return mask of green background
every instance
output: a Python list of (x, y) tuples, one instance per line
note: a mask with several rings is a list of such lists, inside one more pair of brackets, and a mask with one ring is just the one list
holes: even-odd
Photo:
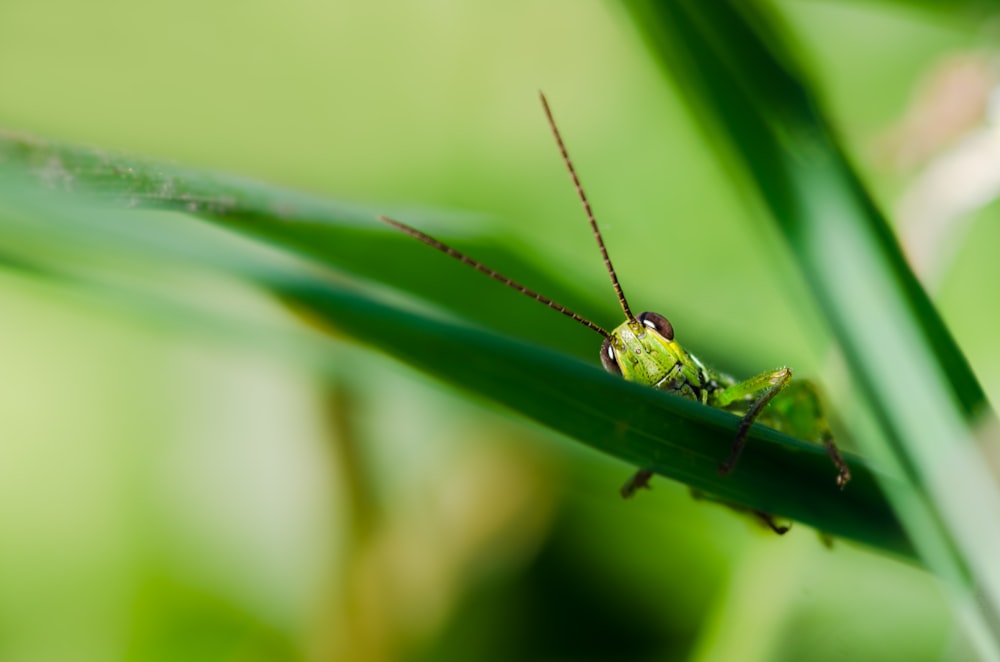
[[(941, 659), (964, 651), (940, 587), (918, 568), (841, 543), (829, 550), (805, 526), (780, 539), (724, 509), (691, 501), (685, 488), (662, 481), (630, 503), (615, 494), (631, 470), (351, 344), (334, 348), (340, 376), (330, 380), (256, 346), (104, 307), (65, 291), (0, 272), (2, 396), (0, 400), (0, 659), (137, 659), (696, 659)], [(599, 3), (509, 3), (503, 7), (442, 2), (401, 4), (237, 3), (5, 3), (0, 13), (0, 125), (50, 137), (224, 170), (371, 206), (451, 237), (483, 235), (595, 302), (586, 312), (606, 326), (616, 321), (614, 299), (536, 98), (545, 90), (590, 196), (632, 307), (668, 313), (682, 343), (713, 364), (742, 376), (785, 363), (837, 390), (848, 389), (813, 304), (751, 197), (740, 194), (697, 130), (676, 90), (667, 89), (620, 10)], [(979, 36), (971, 23), (879, 4), (781, 3), (845, 140), (888, 211), (906, 181), (879, 170), (875, 144), (903, 111), (921, 72), (948, 50), (976, 46)], [(1000, 390), (1000, 354), (993, 349), (1000, 270), (992, 254), (1000, 228), (976, 224), (934, 297), (992, 400)], [(194, 289), (207, 304), (282, 323), (286, 311), (240, 283), (194, 279), (163, 286)], [(676, 219), (664, 237), (643, 218)], [(517, 264), (490, 264), (517, 279)], [(472, 297), (469, 308), (495, 302)]]

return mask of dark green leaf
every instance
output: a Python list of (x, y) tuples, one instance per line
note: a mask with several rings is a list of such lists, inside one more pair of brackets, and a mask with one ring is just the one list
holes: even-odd
[[(308, 318), (333, 332), (372, 346), (467, 391), (496, 402), (633, 465), (648, 467), (741, 507), (799, 520), (829, 533), (907, 556), (910, 548), (879, 491), (871, 469), (859, 457), (848, 458), (855, 476), (849, 490), (842, 492), (835, 487), (835, 470), (820, 447), (798, 441), (765, 427), (756, 426), (738, 469), (726, 479), (716, 473), (721, 459), (727, 456), (739, 419), (733, 415), (610, 376), (594, 365), (484, 330), (448, 322), (381, 303), (372, 296), (336, 285), (323, 275), (261, 254), (248, 242), (223, 243), (205, 248), (197, 265), (203, 268), (216, 261), (221, 271), (241, 277), (267, 289)], [(89, 277), (85, 260), (66, 261), (61, 251), (44, 251), (44, 237), (63, 247), (70, 235), (53, 236), (56, 228), (75, 228), (100, 237), (92, 249), (105, 256), (130, 251), (145, 262), (153, 258), (165, 243), (148, 239), (140, 244), (118, 232), (122, 223), (145, 224), (148, 231), (161, 234), (184, 229), (180, 218), (155, 219), (147, 213), (122, 213), (110, 220), (85, 197), (54, 198), (49, 194), (9, 190), (0, 206), (0, 227), (7, 249), (0, 261), (5, 267), (113, 294), (119, 284)], [(26, 243), (25, 223), (47, 224)], [(161, 258), (182, 266), (192, 258), (164, 252)], [(261, 211), (260, 224), (295, 222), (288, 217), (267, 221)], [(385, 233), (385, 241), (395, 241), (395, 235)], [(144, 306), (156, 300), (145, 296)], [(623, 480), (630, 470), (623, 465)]]

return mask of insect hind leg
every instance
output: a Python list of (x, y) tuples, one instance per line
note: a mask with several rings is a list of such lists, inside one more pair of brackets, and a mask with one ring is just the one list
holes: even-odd
[(786, 367), (757, 375), (727, 388), (716, 395), (714, 405), (722, 407), (737, 406), (741, 400), (746, 401), (755, 395), (743, 415), (729, 458), (719, 468), (720, 474), (727, 475), (732, 471), (745, 445), (751, 425), (755, 422), (759, 422), (801, 439), (822, 445), (837, 470), (836, 484), (842, 489), (850, 481), (851, 473), (836, 444), (828, 421), (823, 411), (822, 400), (817, 386), (809, 380), (792, 380), (791, 370)]
[(843, 488), (851, 478), (851, 473), (836, 444), (827, 418), (823, 410), (822, 400), (817, 384), (807, 380), (796, 380), (774, 398), (768, 411), (761, 415), (760, 422), (801, 439), (821, 444), (838, 472), (836, 480), (838, 487)]
[[(745, 446), (750, 428), (754, 422), (759, 422), (795, 437), (822, 445), (837, 470), (836, 484), (842, 489), (851, 480), (851, 473), (836, 444), (823, 408), (818, 388), (813, 382), (806, 380), (792, 380), (791, 370), (786, 367), (760, 374), (726, 388), (716, 394), (712, 405), (725, 408), (738, 406), (739, 401), (750, 401), (741, 421), (728, 458), (719, 468), (719, 473), (724, 476), (732, 472)], [(640, 468), (619, 490), (624, 498), (630, 498), (640, 489), (647, 489), (654, 471)], [(769, 514), (760, 512), (756, 515), (778, 534), (783, 527), (772, 522)]]
[(765, 511), (749, 508), (745, 506), (727, 501), (726, 500), (701, 491), (695, 488), (691, 488), (690, 492), (693, 499), (723, 505), (736, 512), (750, 515), (762, 524), (778, 535), (785, 535), (791, 528), (791, 523), (785, 524), (779, 523), (778, 519), (773, 515)]

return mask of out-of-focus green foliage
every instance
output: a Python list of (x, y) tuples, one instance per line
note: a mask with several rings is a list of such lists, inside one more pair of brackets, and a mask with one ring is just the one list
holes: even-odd
[[(646, 467), (741, 508), (793, 518), (828, 534), (864, 542), (896, 554), (911, 552), (862, 458), (849, 457), (853, 478), (852, 490), (843, 494), (832, 479), (834, 471), (821, 447), (811, 443), (766, 444), (782, 436), (761, 426), (735, 475), (720, 477), (717, 468), (732, 442), (738, 417), (609, 376), (604, 371), (528, 345), (516, 345), (483, 330), (451, 325), (403, 311), (333, 285), (328, 274), (297, 273), (233, 248), (225, 252), (204, 246), (185, 252), (183, 240), (170, 250), (158, 234), (171, 229), (154, 224), (144, 230), (148, 217), (139, 215), (101, 222), (101, 209), (121, 206), (181, 209), (242, 230), (274, 248), (303, 253), (345, 273), (376, 279), (381, 258), (393, 256), (396, 234), (385, 229), (372, 241), (371, 262), (360, 261), (343, 244), (358, 245), (350, 233), (351, 210), (259, 184), (76, 149), (10, 138), (0, 146), (9, 173), (33, 173), (39, 182), (47, 181), (45, 168), (57, 170), (79, 195), (63, 200), (51, 189), (8, 192), (7, 261), (32, 273), (51, 272), (65, 283), (74, 281), (73, 266), (94, 263), (117, 252), (139, 259), (182, 259), (181, 266), (214, 267), (263, 287), (319, 325), (379, 349), (471, 393), (477, 393), (638, 467)], [(450, 270), (451, 262), (437, 259), (420, 271)], [(45, 264), (46, 244), (54, 244), (58, 264)], [(437, 303), (440, 287), (416, 292)], [(84, 254), (70, 261), (61, 248), (69, 245)], [(86, 196), (89, 190), (99, 190), (100, 208)], [(41, 196), (55, 197), (55, 206), (42, 203)], [(119, 228), (126, 223), (131, 230), (123, 235)], [(379, 241), (387, 239), (385, 250), (379, 250)], [(445, 273), (431, 280), (445, 282)], [(41, 253), (42, 264), (31, 263)]]
[(994, 576), (993, 552), (1000, 541), (1000, 487), (976, 441), (976, 430), (997, 426), (980, 385), (905, 259), (885, 219), (844, 154), (783, 33), (783, 25), (768, 12), (749, 4), (720, 3), (710, 8), (695, 2), (662, 2), (639, 0), (629, 5), (652, 50), (683, 83), (705, 122), (718, 130), (722, 144), (732, 150), (765, 201), (842, 346), (853, 376), (879, 424), (881, 434), (867, 442), (873, 452), (888, 446), (908, 479), (905, 487), (897, 481), (883, 484), (926, 563), (951, 580), (968, 614), (978, 611), (978, 618), (966, 618), (984, 657), (1000, 657), (1000, 583)]
[[(609, 326), (618, 318), (613, 297), (536, 102), (536, 90), (546, 90), (597, 213), (624, 286), (636, 307), (668, 313), (683, 344), (722, 369), (742, 375), (783, 364), (827, 382), (834, 411), (862, 432), (876, 428), (854, 399), (862, 390), (822, 356), (831, 336), (784, 245), (767, 228), (752, 196), (743, 198), (681, 108), (691, 89), (666, 89), (646, 50), (616, 10), (574, 3), (494, 7), (455, 5), (396, 7), (213, 4), (132, 5), (111, 1), (83, 6), (8, 2), (0, 12), (0, 125), (66, 144), (86, 144), (245, 175), (316, 195), (260, 187), (252, 200), (224, 194), (207, 209), (198, 189), (174, 211), (69, 209), (5, 181), (0, 281), (1, 440), (0, 657), (15, 659), (684, 659), (936, 659), (968, 655), (933, 577), (917, 568), (838, 540), (828, 549), (802, 525), (781, 540), (726, 509), (692, 500), (682, 486), (661, 480), (631, 503), (616, 498), (630, 467), (524, 423), (465, 390), (448, 390), (352, 343), (331, 343), (247, 282), (303, 298), (302, 284), (334, 283), (305, 302), (367, 312), (370, 324), (391, 307), (400, 322), (371, 334), (442, 371), (466, 359), (478, 392), (516, 392), (515, 384), (537, 383), (537, 418), (564, 417), (540, 399), (639, 397), (625, 406), (648, 426), (662, 407), (712, 433), (706, 445), (677, 444), (706, 477), (713, 448), (724, 445), (728, 418), (616, 382), (566, 355), (597, 364), (593, 334), (373, 223), (370, 215), (387, 212), (447, 238), (485, 262)], [(920, 71), (944, 52), (974, 44), (973, 25), (878, 4), (797, 3), (778, 6), (802, 44), (812, 77), (825, 89), (852, 152), (886, 202), (901, 184), (867, 160), (875, 135), (898, 116)], [(1000, 392), (991, 295), (1000, 267), (982, 248), (993, 240), (987, 225), (937, 302), (988, 393)], [(29, 162), (56, 188), (110, 171), (87, 150)], [(763, 430), (740, 476), (779, 479), (785, 487), (810, 476), (757, 462), (781, 457), (789, 441)], [(416, 356), (436, 332), (469, 341), (442, 367)], [(575, 381), (569, 386), (523, 373), (518, 356)], [(103, 181), (126, 188), (106, 193), (126, 202), (137, 172), (119, 172)], [(842, 496), (859, 509), (872, 495), (861, 481)], [(204, 182), (213, 196), (244, 184), (227, 176)], [(234, 233), (186, 216), (185, 209), (224, 218)], [(503, 358), (512, 378), (498, 388), (487, 375)], [(441, 313), (491, 328), (486, 334), (442, 319)], [(161, 186), (192, 170), (163, 168)], [(561, 352), (559, 359), (498, 334)], [(168, 188), (142, 201), (180, 200)], [(412, 347), (393, 334), (414, 333)]]

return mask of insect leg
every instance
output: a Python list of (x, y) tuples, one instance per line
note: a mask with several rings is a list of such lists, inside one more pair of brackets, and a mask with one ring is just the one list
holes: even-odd
[(779, 535), (785, 535), (790, 529), (792, 524), (779, 524), (777, 518), (773, 515), (761, 510), (751, 509), (741, 505), (732, 503), (725, 500), (692, 488), (691, 493), (692, 498), (722, 505), (740, 513), (749, 514), (753, 516), (760, 522), (767, 526), (770, 530)]
[(801, 439), (812, 441), (823, 446), (838, 472), (836, 483), (842, 489), (851, 478), (850, 470), (840, 454), (828, 422), (824, 414), (818, 389), (812, 382), (805, 380), (791, 381), (791, 371), (785, 367), (774, 371), (763, 373), (729, 387), (717, 393), (712, 404), (718, 407), (725, 407), (759, 394), (751, 403), (744, 414), (729, 459), (720, 466), (720, 473), (724, 475), (732, 471), (745, 445), (750, 426), (755, 422), (759, 422)]
[(768, 410), (761, 415), (758, 421), (801, 439), (813, 441), (822, 445), (838, 471), (837, 485), (842, 489), (851, 478), (850, 470), (838, 450), (827, 418), (823, 412), (822, 399), (818, 388), (814, 383), (807, 380), (796, 380), (773, 399)]
[(620, 492), (621, 496), (626, 499), (630, 498), (640, 489), (649, 489), (649, 481), (654, 474), (653, 470), (645, 469), (640, 469), (621, 487)]
[(757, 518), (767, 526), (775, 533), (779, 535), (785, 535), (790, 529), (790, 525), (779, 525), (773, 515), (756, 509), (753, 513)]
[(727, 475), (732, 472), (746, 443), (746, 439), (751, 426), (765, 408), (791, 380), (792, 374), (790, 368), (784, 367), (773, 371), (762, 373), (724, 389), (716, 394), (714, 406), (725, 407), (731, 403), (746, 399), (755, 394), (759, 394), (750, 404), (741, 421), (728, 458), (719, 468), (720, 475)]
[(845, 461), (840, 454), (839, 450), (836, 445), (831, 431), (827, 429), (822, 436), (820, 440), (831, 460), (838, 469), (837, 484), (841, 489), (850, 481), (851, 477), (850, 470)]

